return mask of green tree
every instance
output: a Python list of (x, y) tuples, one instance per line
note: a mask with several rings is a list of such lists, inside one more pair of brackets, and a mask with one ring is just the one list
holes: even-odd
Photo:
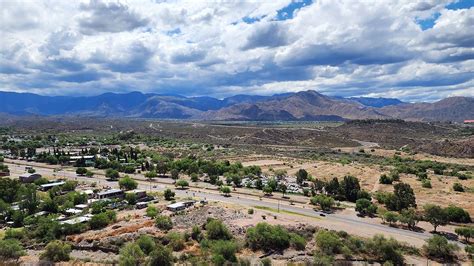
[(393, 179), (385, 174), (382, 174), (379, 179), (379, 183), (382, 184), (391, 184), (393, 183)]
[(391, 226), (398, 221), (398, 217), (397, 213), (390, 211), (389, 211), (384, 214), (384, 220), (389, 223), (390, 227)]
[(173, 180), (177, 180), (179, 177), (179, 170), (175, 169), (173, 169), (170, 171), (171, 177)]
[(211, 240), (228, 240), (232, 239), (232, 235), (228, 229), (222, 222), (222, 221), (216, 219), (212, 219), (206, 224), (205, 229), (206, 227), (207, 238)]
[(0, 240), (0, 258), (5, 262), (9, 260), (17, 260), (22, 256), (26, 255), (26, 252), (25, 252), (23, 247), (20, 242), (16, 239), (6, 239), (4, 240)]
[(465, 241), (469, 244), (470, 238), (474, 238), (474, 227), (459, 227), (455, 229), (455, 233), (461, 237), (464, 237)]
[(438, 226), (442, 225), (446, 225), (449, 222), (448, 217), (445, 210), (444, 210), (439, 206), (431, 204), (426, 204), (424, 207), (424, 216), (425, 220), (432, 224), (434, 228), (435, 233), (436, 231)]
[(258, 223), (256, 226), (248, 228), (246, 234), (246, 242), (247, 246), (253, 250), (257, 250), (270, 251), (272, 250), (281, 251), (289, 247), (290, 245), (291, 236), (286, 229), (279, 225), (273, 226), (267, 223)]
[(212, 250), (213, 256), (222, 256), (222, 258), (226, 261), (233, 262), (237, 262), (237, 258), (235, 255), (236, 251), (237, 253), (238, 248), (237, 244), (233, 241), (223, 240), (219, 240), (215, 242), (214, 242), (212, 246)]
[(284, 197), (287, 190), (287, 186), (285, 184), (281, 183), (278, 188), (280, 192), (281, 190), (282, 194), (282, 197)]
[(109, 216), (104, 212), (102, 213), (96, 214), (92, 216), (89, 222), (90, 228), (93, 229), (100, 229), (105, 227), (111, 222)]
[(40, 258), (48, 260), (53, 262), (68, 261), (69, 261), (70, 258), (71, 246), (68, 244), (58, 240), (53, 240), (46, 245), (45, 250), (41, 255)]
[(83, 167), (78, 167), (76, 170), (76, 174), (82, 176), (86, 174), (87, 173), (87, 169)]
[(173, 228), (173, 224), (171, 218), (167, 216), (162, 215), (158, 215), (155, 220), (155, 224), (157, 227), (158, 228), (165, 231), (171, 230)]
[(125, 198), (125, 199), (128, 203), (130, 205), (135, 205), (137, 201), (137, 197), (135, 193), (126, 193)]
[(367, 215), (371, 216), (376, 213), (377, 208), (370, 200), (363, 198), (356, 200), (356, 206), (355, 210), (361, 215), (363, 216)]
[(119, 265), (122, 266), (133, 266), (140, 265), (144, 262), (145, 255), (141, 249), (140, 248), (138, 244), (134, 243), (127, 243), (129, 244), (125, 244), (125, 246), (120, 249), (119, 256)]
[(143, 252), (144, 254), (148, 255), (156, 248), (156, 244), (154, 240), (149, 236), (147, 235), (141, 235), (136, 241), (136, 243), (140, 248)]
[(189, 186), (189, 185), (188, 181), (184, 180), (185, 179), (181, 179), (177, 181), (175, 185), (181, 187), (181, 189), (185, 189), (184, 188)]
[(136, 189), (138, 185), (137, 181), (136, 181), (128, 176), (129, 175), (127, 175), (122, 178), (120, 178), (119, 183), (119, 185), (120, 189), (131, 190)]
[(304, 169), (299, 169), (296, 174), (296, 181), (299, 185), (303, 184), (303, 182), (307, 180), (308, 176), (308, 172)]
[(168, 201), (173, 199), (175, 195), (175, 193), (170, 189), (166, 189), (164, 192), (164, 194), (165, 200), (169, 200)]
[(432, 237), (427, 240), (426, 239), (426, 244), (423, 246), (423, 250), (428, 257), (433, 258), (438, 258), (448, 260), (452, 260), (455, 256), (454, 252), (458, 250), (459, 246), (449, 243), (447, 239), (445, 237), (438, 235), (433, 235)]
[(113, 169), (107, 169), (105, 175), (108, 178), (112, 180), (117, 180), (120, 176), (119, 172), (117, 170)]
[(320, 230), (316, 235), (315, 240), (318, 247), (322, 252), (328, 255), (330, 255), (335, 254), (339, 252), (341, 247), (342, 247), (342, 243), (336, 233), (330, 231), (324, 230)]
[(263, 191), (265, 195), (272, 195), (273, 190), (270, 186), (266, 185), (267, 186), (263, 187)]
[(453, 184), (453, 190), (459, 192), (464, 192), (464, 187), (459, 183), (457, 182)]
[(448, 220), (448, 221), (452, 222), (463, 223), (470, 223), (471, 219), (469, 213), (465, 210), (463, 208), (452, 205), (447, 206), (449, 207), (444, 208), (444, 210), (447, 216)]
[(345, 176), (342, 181), (340, 186), (343, 196), (344, 194), (345, 199), (349, 201), (354, 202), (357, 200), (359, 191), (360, 191), (360, 186), (359, 181), (356, 177), (352, 176)]
[(146, 215), (149, 217), (153, 219), (158, 215), (158, 209), (154, 206), (148, 206), (146, 210)]
[(335, 203), (333, 198), (332, 197), (321, 194), (320, 195), (316, 195), (316, 196), (311, 198), (311, 203), (314, 205), (319, 205), (321, 209), (326, 211), (330, 211), (334, 204)]
[(158, 244), (154, 250), (149, 254), (149, 257), (147, 263), (148, 266), (153, 266), (157, 265), (164, 266), (170, 266), (174, 265), (174, 258), (171, 250), (167, 248), (160, 244)]
[(231, 188), (227, 186), (221, 186), (220, 190), (224, 195), (225, 196), (227, 197), (230, 196), (231, 190)]
[(411, 229), (415, 228), (416, 224), (420, 221), (422, 217), (419, 216), (414, 208), (409, 208), (401, 211), (401, 213), (399, 216), (399, 221), (404, 224), (405, 224)]
[(403, 183), (399, 183), (394, 186), (394, 195), (390, 194), (385, 203), (388, 209), (395, 211), (400, 211), (407, 208), (412, 207), (416, 207), (416, 200), (415, 195), (412, 188), (411, 188), (409, 184)]

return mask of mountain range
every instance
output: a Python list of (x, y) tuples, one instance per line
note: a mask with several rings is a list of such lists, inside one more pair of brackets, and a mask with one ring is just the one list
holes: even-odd
[(278, 94), (270, 96), (248, 95), (237, 95), (221, 99), (209, 97), (187, 97), (178, 95), (146, 94), (139, 92), (134, 92), (123, 94), (107, 93), (96, 96), (75, 97), (71, 96), (44, 96), (28, 93), (0, 92), (0, 113), (20, 115), (65, 116), (119, 117), (142, 118), (207, 120), (249, 120), (270, 121), (274, 120), (293, 121), (311, 120), (316, 121), (339, 121), (357, 119), (390, 119), (395, 118), (420, 121), (454, 121), (461, 122), (465, 120), (474, 118), (474, 98), (464, 97), (451, 97), (432, 103), (406, 103), (397, 99), (360, 97), (352, 98), (331, 97), (311, 90), (292, 93)]

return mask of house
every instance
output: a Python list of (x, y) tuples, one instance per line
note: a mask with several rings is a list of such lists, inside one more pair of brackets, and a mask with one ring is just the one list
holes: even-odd
[(51, 183), (40, 185), (40, 190), (45, 191), (46, 191), (54, 187), (63, 185), (66, 183), (62, 181), (58, 182)]
[(135, 189), (133, 190), (128, 191), (125, 193), (130, 194), (128, 193), (133, 194), (135, 194), (137, 200), (138, 199), (144, 198), (148, 195), (147, 194), (145, 190)]
[(148, 206), (148, 202), (140, 202), (136, 203), (136, 208), (138, 209), (142, 209), (147, 207)]
[(91, 218), (87, 216), (79, 216), (81, 217), (77, 217), (67, 220), (61, 221), (58, 223), (63, 224), (68, 224), (72, 225), (82, 223), (88, 222)]
[(167, 210), (174, 212), (180, 211), (185, 209), (189, 207), (194, 205), (195, 201), (186, 201), (184, 202), (179, 202), (168, 205), (167, 206)]
[(95, 160), (96, 156), (94, 155), (85, 155), (81, 156), (71, 156), (69, 157), (70, 161), (69, 162), (70, 164), (74, 164), (79, 160), (84, 159), (85, 166), (88, 167), (93, 167), (95, 164)]
[(21, 174), (19, 177), (20, 182), (25, 183), (31, 183), (40, 178), (41, 178), (41, 175), (37, 173), (23, 173), (25, 174)]
[(66, 209), (65, 212), (68, 215), (74, 215), (82, 213), (82, 210), (73, 208), (68, 208), (70, 209)]
[(99, 199), (120, 198), (123, 198), (125, 194), (123, 193), (125, 192), (119, 189), (108, 189), (110, 190), (103, 191), (96, 194), (96, 198)]

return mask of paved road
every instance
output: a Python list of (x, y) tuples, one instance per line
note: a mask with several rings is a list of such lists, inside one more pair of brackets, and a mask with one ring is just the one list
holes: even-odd
[[(306, 216), (316, 218), (315, 223), (327, 228), (334, 229), (339, 225), (343, 225), (345, 229), (354, 229), (349, 233), (360, 232), (367, 232), (362, 236), (369, 236), (378, 233), (392, 236), (399, 240), (404, 241), (417, 246), (421, 246), (425, 240), (429, 238), (432, 234), (425, 232), (417, 232), (395, 228), (372, 222), (370, 220), (347, 214), (328, 214), (324, 217), (320, 217), (320, 212), (313, 210), (311, 206), (300, 204), (291, 205), (287, 202), (274, 199), (249, 195), (241, 195), (233, 193), (231, 197), (225, 197), (217, 191), (208, 189), (189, 188), (185, 190), (175, 189), (176, 195), (180, 197), (191, 197), (213, 201), (225, 202), (244, 206), (248, 208), (259, 206), (270, 208), (274, 210), (278, 209)], [(91, 182), (96, 182), (98, 186), (103, 186), (118, 187), (118, 181), (106, 181), (103, 175), (97, 174), (92, 178), (77, 176), (73, 169), (64, 169), (56, 172), (54, 166), (35, 164), (35, 168), (38, 173), (47, 176), (55, 176), (58, 178), (65, 178), (73, 180)], [(162, 191), (168, 188), (174, 188), (170, 180), (164, 181), (154, 180), (150, 187), (150, 182), (145, 180), (142, 175), (135, 175), (140, 189), (156, 191)], [(13, 176), (23, 173), (25, 165), (30, 165), (32, 164), (24, 161), (16, 161), (6, 160), (6, 163), (9, 167)], [(464, 246), (462, 243), (456, 242), (459, 246)]]

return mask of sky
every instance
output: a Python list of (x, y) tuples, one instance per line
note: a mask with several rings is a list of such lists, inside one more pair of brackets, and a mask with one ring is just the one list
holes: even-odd
[(338, 96), (391, 97), (413, 102), (433, 101), (452, 96), (474, 96), (474, 9), (472, 0), (349, 0), (343, 1), (333, 0), (188, 1), (133, 0), (123, 1), (90, 0), (85, 1), (21, 0), (0, 0), (0, 90), (48, 95), (95, 95), (106, 92), (122, 93), (132, 91), (200, 96), (222, 97), (239, 94), (252, 94), (267, 95), (305, 90), (314, 90), (327, 95)]

